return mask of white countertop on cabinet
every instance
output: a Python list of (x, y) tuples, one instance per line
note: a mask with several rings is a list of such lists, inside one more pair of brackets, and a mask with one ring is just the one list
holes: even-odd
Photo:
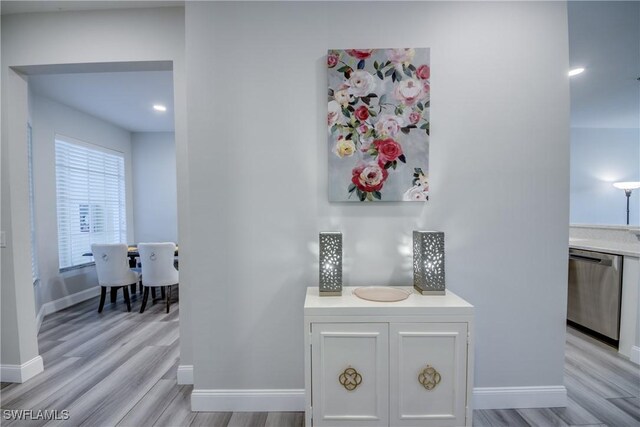
[(595, 239), (573, 238), (569, 238), (569, 247), (577, 249), (604, 252), (614, 254), (630, 256), (636, 257), (640, 257), (640, 242), (636, 243), (630, 243)]
[(324, 316), (339, 315), (343, 316), (358, 315), (421, 315), (427, 311), (431, 314), (464, 315), (469, 315), (473, 313), (473, 306), (452, 292), (446, 289), (446, 295), (422, 295), (409, 286), (397, 287), (410, 292), (410, 296), (405, 300), (396, 302), (377, 302), (360, 299), (352, 293), (358, 287), (343, 287), (342, 296), (319, 296), (319, 287), (308, 287), (303, 313), (308, 316)]

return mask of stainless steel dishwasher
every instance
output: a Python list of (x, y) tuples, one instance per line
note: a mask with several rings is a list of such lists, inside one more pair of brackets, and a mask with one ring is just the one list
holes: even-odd
[(619, 339), (622, 278), (622, 256), (585, 250), (569, 249), (569, 265), (568, 306), (567, 317), (569, 321), (598, 333), (611, 340), (618, 341)]

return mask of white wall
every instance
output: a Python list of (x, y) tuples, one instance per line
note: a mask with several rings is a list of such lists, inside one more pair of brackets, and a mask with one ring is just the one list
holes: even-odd
[[(188, 75), (185, 70), (182, 13), (176, 9), (38, 14), (2, 16), (3, 229), (6, 212), (28, 213), (19, 189), (26, 189), (26, 169), (20, 162), (5, 174), (5, 148), (19, 149), (24, 139), (6, 109), (20, 99), (19, 85), (7, 80), (10, 65), (174, 59), (179, 228), (181, 248), (181, 364), (189, 360), (193, 332), (196, 389), (286, 389), (303, 387), (302, 308), (305, 287), (317, 285), (316, 245), (319, 230), (338, 229), (344, 231), (348, 284), (407, 284), (412, 274), (398, 247), (407, 247), (413, 228), (434, 228), (447, 232), (447, 286), (477, 306), (476, 385), (480, 387), (562, 385), (566, 296), (566, 248), (568, 237), (569, 160), (566, 4), (559, 2), (527, 3), (335, 3), (241, 4), (188, 2), (187, 13)], [(327, 48), (425, 46), (432, 47), (432, 200), (425, 206), (393, 203), (373, 206), (330, 204), (326, 200), (325, 55)], [(28, 244), (3, 249), (3, 321), (5, 309), (5, 252), (27, 261), (17, 269), (28, 272)], [(28, 240), (28, 214), (19, 224), (8, 223), (16, 235), (10, 242)], [(354, 23), (380, 23), (373, 31), (352, 31)], [(189, 86), (189, 151), (186, 142), (186, 82)], [(12, 204), (5, 206), (6, 177), (11, 178)], [(22, 288), (14, 279), (11, 291)]]
[[(189, 225), (187, 221), (189, 205), (188, 177), (186, 173), (186, 88), (184, 78), (184, 10), (180, 8), (153, 9), (39, 13), (2, 16), (1, 28), (2, 98), (2, 229), (7, 231), (8, 247), (2, 250), (2, 350), (3, 364), (6, 347), (29, 346), (29, 353), (37, 355), (33, 287), (30, 283), (29, 228), (26, 155), (26, 84), (10, 67), (24, 67), (55, 64), (77, 64), (88, 63), (99, 64), (93, 69), (100, 69), (100, 62), (173, 61), (174, 70), (174, 103), (176, 134), (176, 150), (178, 182), (179, 227), (181, 239), (181, 363), (191, 364), (191, 338), (189, 300)], [(15, 322), (5, 323), (5, 311)], [(4, 331), (17, 331), (17, 337), (6, 335)], [(5, 159), (5, 153), (10, 153), (11, 159)], [(33, 356), (20, 356), (21, 361)], [(11, 310), (18, 311), (12, 317)]]
[(132, 139), (134, 198), (133, 203), (136, 228), (134, 242), (162, 242), (167, 241), (178, 242), (177, 221), (176, 155), (174, 132), (145, 132), (132, 134)]
[[(2, 197), (1, 210), (1, 229), (5, 233), (6, 247), (1, 248), (1, 311), (0, 380), (7, 381), (7, 369), (22, 371), (21, 367), (39, 358), (36, 331), (34, 297), (31, 274), (29, 226), (27, 148), (28, 91), (26, 79), (9, 69), (2, 68), (2, 134), (1, 193)], [(9, 145), (9, 141), (21, 141), (22, 144)], [(12, 103), (3, 104), (9, 98), (13, 99)], [(3, 32), (3, 44), (6, 39)]]
[(131, 136), (130, 132), (90, 115), (41, 96), (33, 95), (31, 99), (34, 177), (36, 245), (39, 274), (39, 282), (35, 289), (36, 311), (44, 304), (98, 285), (94, 267), (88, 267), (59, 274), (59, 265), (56, 200), (55, 145), (55, 135), (58, 134), (121, 152), (125, 161), (125, 180), (127, 223), (127, 242), (134, 243), (133, 186)]
[[(600, 128), (571, 128), (571, 213), (570, 217), (571, 223), (594, 224), (626, 224), (626, 200), (624, 191), (613, 187), (612, 183), (620, 181), (640, 181), (640, 129)], [(638, 225), (640, 210), (640, 191), (634, 190), (630, 199), (630, 225)]]
[[(317, 286), (317, 238), (320, 230), (339, 230), (344, 232), (346, 285), (411, 284), (411, 264), (403, 253), (410, 243), (412, 229), (424, 228), (446, 231), (447, 286), (477, 306), (476, 387), (534, 386), (562, 386), (566, 308), (566, 280), (569, 207), (569, 114), (567, 24), (565, 2), (285, 3), (212, 3), (190, 2), (186, 4), (189, 125), (190, 224), (192, 228), (193, 294), (195, 389), (303, 389), (303, 303), (306, 286)], [(331, 203), (327, 202), (326, 115), (326, 49), (352, 47), (431, 47), (432, 78), (431, 201), (425, 205), (394, 203), (370, 205)]]

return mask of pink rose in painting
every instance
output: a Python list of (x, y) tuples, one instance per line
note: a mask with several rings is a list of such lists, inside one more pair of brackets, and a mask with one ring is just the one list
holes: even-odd
[(394, 137), (400, 130), (404, 123), (401, 117), (393, 115), (388, 114), (384, 114), (379, 117), (378, 121), (375, 126), (375, 129), (378, 135), (383, 136), (387, 136)]
[(365, 164), (361, 164), (352, 170), (352, 181), (356, 186), (356, 187), (362, 191), (369, 192), (379, 191), (383, 185), (388, 176), (388, 172), (378, 164), (374, 162)]
[(378, 152), (378, 158), (379, 162), (383, 165), (388, 162), (391, 162), (397, 159), (403, 154), (402, 148), (399, 143), (389, 137), (388, 139), (374, 141), (373, 143), (376, 148)]
[(369, 116), (369, 112), (367, 107), (363, 105), (356, 109), (354, 113), (357, 119), (361, 121), (363, 121), (367, 120)]
[(347, 49), (346, 51), (349, 55), (358, 59), (365, 59), (369, 58), (374, 50), (375, 49)]
[(402, 48), (400, 49), (386, 49), (387, 56), (391, 62), (396, 64), (408, 62), (412, 62), (411, 61), (415, 55), (415, 50), (411, 48)]
[(408, 106), (413, 106), (418, 102), (425, 98), (425, 93), (423, 83), (415, 79), (409, 78), (401, 81), (397, 84), (394, 90), (394, 95), (397, 100)]
[(417, 68), (416, 73), (416, 74), (419, 79), (426, 80), (430, 78), (430, 67), (427, 65), (422, 65)]
[(335, 52), (336, 51), (332, 51), (328, 53), (327, 58), (327, 64), (328, 68), (333, 68), (338, 64), (339, 58), (339, 53)]
[(417, 124), (421, 118), (422, 117), (420, 112), (414, 111), (412, 111), (409, 115), (409, 122), (412, 124)]
[(328, 114), (327, 118), (328, 126), (331, 127), (338, 122), (338, 120), (340, 117), (342, 113), (340, 105), (337, 101), (333, 100), (328, 103)]
[(348, 90), (351, 95), (358, 97), (364, 97), (375, 90), (376, 84), (375, 80), (373, 75), (366, 71), (362, 70), (358, 70), (353, 72), (348, 81), (347, 84), (350, 88)]

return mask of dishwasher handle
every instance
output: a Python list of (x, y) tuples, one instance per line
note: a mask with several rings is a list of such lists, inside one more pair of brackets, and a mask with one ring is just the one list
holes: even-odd
[(569, 258), (570, 259), (577, 261), (592, 263), (604, 266), (612, 266), (612, 260), (608, 258), (604, 258), (595, 256), (591, 256), (581, 255), (573, 253), (570, 253)]

